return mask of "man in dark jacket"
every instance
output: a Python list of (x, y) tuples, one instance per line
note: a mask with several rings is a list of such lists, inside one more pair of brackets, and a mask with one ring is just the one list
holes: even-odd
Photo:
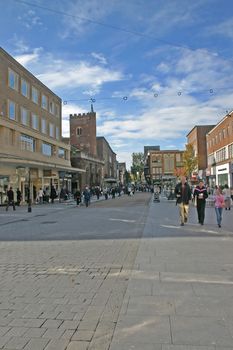
[(189, 203), (189, 202), (191, 198), (191, 189), (186, 180), (186, 177), (184, 176), (181, 177), (181, 182), (176, 185), (175, 190), (175, 195), (177, 199), (176, 203), (179, 205), (180, 218), (181, 222), (181, 226), (184, 226), (184, 223), (186, 223), (188, 219)]
[(204, 224), (205, 212), (206, 198), (208, 198), (208, 195), (207, 190), (204, 185), (204, 183), (201, 179), (198, 186), (197, 185), (194, 191), (194, 199), (196, 202), (197, 207), (198, 219), (199, 223), (202, 225)]
[(14, 193), (12, 189), (12, 187), (10, 187), (10, 188), (7, 192), (7, 196), (8, 200), (7, 202), (6, 211), (8, 211), (9, 205), (11, 205), (12, 203), (13, 209), (13, 210), (17, 210), (15, 209), (14, 194)]

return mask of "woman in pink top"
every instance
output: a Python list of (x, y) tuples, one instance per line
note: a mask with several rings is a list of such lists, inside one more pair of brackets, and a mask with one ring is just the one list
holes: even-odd
[(219, 227), (221, 227), (222, 217), (222, 211), (224, 207), (224, 195), (223, 197), (221, 189), (217, 188), (216, 191), (214, 198), (215, 206), (215, 210), (217, 219), (217, 223)]

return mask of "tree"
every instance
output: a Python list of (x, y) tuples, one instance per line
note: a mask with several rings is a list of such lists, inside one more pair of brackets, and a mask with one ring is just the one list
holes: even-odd
[(133, 153), (132, 156), (132, 161), (131, 172), (133, 176), (135, 181), (140, 179), (141, 181), (141, 177), (144, 171), (144, 154), (139, 152), (140, 153)]
[(198, 160), (196, 156), (195, 155), (194, 149), (192, 144), (187, 144), (186, 146), (186, 150), (184, 151), (183, 158), (184, 167), (186, 175), (187, 176), (190, 178), (191, 178), (192, 172), (196, 169), (198, 162)]

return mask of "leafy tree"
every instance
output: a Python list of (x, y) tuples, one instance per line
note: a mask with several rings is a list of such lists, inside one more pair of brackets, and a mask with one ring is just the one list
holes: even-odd
[(141, 180), (141, 177), (144, 171), (144, 154), (139, 152), (140, 153), (133, 153), (132, 156), (132, 161), (131, 172), (133, 176), (134, 180)]
[(194, 149), (192, 144), (187, 144), (186, 146), (186, 150), (184, 151), (183, 158), (184, 167), (186, 175), (187, 176), (190, 178), (192, 174), (192, 172), (196, 169), (198, 162), (198, 160), (196, 156), (195, 155)]
[(125, 180), (126, 184), (127, 184), (131, 182), (131, 180), (130, 171), (129, 173), (126, 169), (125, 174)]

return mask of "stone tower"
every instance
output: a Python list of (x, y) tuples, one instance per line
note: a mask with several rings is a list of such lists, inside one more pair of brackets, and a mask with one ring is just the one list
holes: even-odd
[(71, 145), (75, 146), (81, 150), (91, 155), (97, 156), (96, 130), (96, 114), (93, 109), (93, 106), (91, 106), (91, 112), (80, 114), (70, 114), (70, 141)]

